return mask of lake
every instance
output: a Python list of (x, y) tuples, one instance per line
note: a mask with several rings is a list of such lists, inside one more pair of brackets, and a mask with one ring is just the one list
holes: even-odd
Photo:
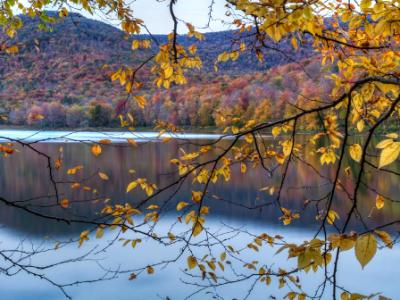
[[(14, 202), (34, 198), (31, 202), (17, 202), (24, 206), (33, 203), (27, 208), (60, 217), (97, 219), (104, 205), (129, 202), (133, 205), (146, 197), (139, 190), (126, 194), (126, 186), (135, 178), (144, 177), (159, 187), (166, 186), (177, 179), (176, 166), (169, 162), (182, 154), (181, 148), (188, 152), (195, 149), (194, 144), (202, 144), (220, 137), (214, 134), (191, 134), (179, 135), (180, 141), (161, 142), (156, 133), (82, 132), (46, 132), (7, 130), (0, 130), (0, 142), (7, 142), (8, 138), (22, 140), (54, 159), (62, 155), (63, 165), (55, 174), (61, 196), (71, 200), (68, 210), (54, 204), (54, 190), (49, 177), (46, 158), (25, 147), (16, 144), (17, 151), (8, 157), (0, 157), (0, 196)], [(281, 201), (284, 207), (301, 213), (301, 217), (289, 226), (284, 226), (278, 218), (282, 215), (274, 202), (276, 194), (268, 192), (267, 187), (279, 184), (280, 178), (279, 169), (271, 179), (262, 168), (252, 168), (248, 166), (246, 174), (242, 174), (239, 165), (233, 167), (230, 182), (220, 182), (211, 187), (206, 201), (211, 210), (205, 225), (212, 233), (230, 238), (229, 243), (236, 249), (245, 248), (253, 239), (248, 233), (257, 234), (282, 235), (287, 241), (300, 243), (311, 239), (318, 228), (315, 218), (315, 209), (303, 205), (306, 200), (319, 198), (330, 190), (324, 179), (314, 173), (311, 167), (298, 161), (290, 167)], [(134, 248), (129, 246), (123, 247), (121, 241), (106, 247), (116, 236), (115, 232), (106, 231), (105, 235), (100, 241), (92, 237), (79, 248), (76, 242), (61, 247), (56, 251), (47, 251), (21, 261), (43, 265), (60, 260), (86, 255), (84, 260), (60, 265), (46, 272), (57, 282), (64, 283), (94, 279), (107, 270), (120, 270), (117, 278), (84, 284), (67, 287), (66, 291), (75, 299), (183, 299), (199, 289), (187, 283), (191, 278), (182, 271), (186, 268), (186, 255), (175, 264), (169, 264), (156, 269), (154, 275), (142, 274), (135, 280), (128, 280), (131, 271), (157, 259), (174, 257), (181, 248), (179, 244), (165, 247), (153, 241), (145, 239)], [(2, 227), (0, 231), (1, 251), (5, 253), (10, 249), (40, 249), (53, 248), (58, 243), (78, 238), (82, 231), (88, 229), (87, 225), (67, 224), (44, 219), (18, 209), (1, 205), (0, 214)], [(400, 253), (397, 246), (392, 249), (380, 249), (374, 259), (362, 270), (354, 255), (354, 250), (343, 252), (338, 271), (338, 280), (351, 290), (366, 294), (379, 292), (395, 300), (400, 291), (394, 282), (394, 278), (400, 278)], [(60, 290), (38, 277), (28, 275), (21, 271), (12, 276), (3, 275), (0, 281), (1, 299), (65, 299)], [(176, 194), (171, 193), (156, 197), (151, 203), (161, 205), (167, 197), (171, 197), (156, 228), (158, 233), (168, 233), (172, 225), (175, 232), (184, 231), (188, 227), (177, 222), (176, 202), (190, 201), (192, 186), (190, 181), (185, 181)], [(366, 224), (351, 223), (352, 228), (357, 229), (395, 220), (400, 217), (400, 209), (389, 201), (380, 211), (375, 209), (375, 195), (372, 190), (362, 189), (359, 212), (369, 217), (364, 220)], [(243, 250), (243, 259), (265, 260), (270, 264), (289, 267), (296, 266), (296, 260), (287, 260), (287, 252), (275, 255), (278, 247), (266, 248), (261, 251)], [(366, 175), (369, 185), (395, 199), (400, 191), (398, 177), (390, 173), (384, 176), (370, 172)], [(263, 284), (256, 285), (248, 299), (269, 299), (271, 294), (280, 300), (288, 292), (278, 288), (278, 280), (273, 280), (270, 286)], [(226, 299), (245, 298), (252, 283), (248, 281), (222, 287), (219, 293)], [(323, 280), (323, 271), (302, 277), (302, 288), (314, 290)], [(344, 217), (350, 205), (340, 190), (337, 194), (335, 210)], [(113, 142), (108, 145), (102, 145), (103, 151), (97, 158), (91, 152), (91, 142), (109, 138)], [(191, 299), (210, 299), (214, 290), (195, 294)], [(347, 156), (344, 162), (353, 174), (358, 166)], [(72, 176), (67, 174), (67, 169), (81, 164), (84, 168)], [(83, 181), (87, 189), (70, 189), (73, 181)], [(309, 153), (307, 161), (318, 167), (318, 156)], [(198, 247), (196, 254), (201, 257), (211, 251), (205, 247)], [(138, 147), (133, 147), (124, 141), (131, 136), (138, 142)], [(333, 170), (323, 166), (321, 173), (325, 176), (333, 176)], [(343, 187), (351, 188), (353, 183), (342, 178)], [(98, 172), (106, 173), (109, 179), (105, 181), (99, 178)], [(222, 250), (217, 244), (212, 254), (218, 255)], [(210, 157), (218, 155), (218, 149), (206, 154)], [(220, 142), (221, 147), (230, 140), (226, 138)], [(304, 143), (309, 139), (306, 135), (301, 138)], [(7, 265), (6, 261), (0, 264), (1, 269)]]

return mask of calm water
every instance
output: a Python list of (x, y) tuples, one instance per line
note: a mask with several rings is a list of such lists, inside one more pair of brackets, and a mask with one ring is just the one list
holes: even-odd
[[(71, 207), (65, 210), (53, 205), (55, 199), (50, 197), (54, 192), (50, 183), (45, 159), (27, 148), (19, 147), (18, 152), (7, 158), (0, 157), (0, 196), (13, 201), (18, 201), (34, 197), (43, 197), (34, 201), (42, 212), (62, 216), (95, 218), (104, 205), (103, 200), (109, 198), (111, 204), (129, 202), (136, 203), (144, 197), (142, 193), (125, 194), (126, 184), (138, 177), (145, 177), (161, 187), (174, 181), (176, 168), (168, 162), (180, 154), (180, 146), (188, 151), (195, 149), (184, 141), (181, 146), (174, 142), (162, 143), (154, 141), (155, 134), (144, 133), (138, 147), (134, 148), (122, 143), (126, 136), (118, 133), (107, 133), (102, 136), (95, 133), (81, 133), (74, 136), (65, 133), (32, 135), (32, 132), (0, 131), (0, 136), (11, 136), (31, 141), (51, 137), (46, 143), (34, 144), (37, 149), (56, 159), (59, 155), (59, 147), (63, 146), (63, 167), (56, 174), (57, 180), (65, 182), (59, 186), (61, 195), (71, 200)], [(299, 162), (290, 167), (282, 202), (283, 206), (301, 212), (301, 218), (288, 227), (283, 226), (279, 220), (280, 213), (274, 205), (249, 210), (242, 206), (252, 207), (271, 202), (275, 197), (259, 189), (279, 183), (279, 173), (271, 179), (260, 169), (250, 169), (245, 176), (235, 166), (230, 182), (212, 187), (210, 194), (218, 196), (207, 200), (211, 213), (206, 225), (212, 231), (226, 230), (226, 225), (257, 233), (280, 234), (288, 241), (299, 242), (312, 238), (315, 228), (315, 209), (309, 208), (304, 211), (304, 200), (318, 198), (330, 189), (320, 177), (314, 175), (312, 169)], [(187, 264), (184, 259), (176, 265), (170, 265), (162, 270), (157, 269), (154, 275), (143, 275), (133, 282), (128, 280), (129, 273), (120, 275), (117, 279), (90, 284), (74, 286), (67, 289), (74, 299), (166, 299), (183, 299), (196, 290), (180, 281), (187, 279), (180, 270)], [(100, 274), (99, 264), (104, 268), (118, 268), (129, 270), (154, 261), (154, 257), (174, 257), (180, 248), (162, 247), (147, 240), (134, 249), (116, 244), (106, 251), (91, 255), (91, 260), (60, 266), (49, 273), (60, 283), (95, 278)], [(75, 238), (87, 227), (47, 221), (9, 207), (1, 206), (0, 211), (1, 222), (4, 226), (0, 231), (1, 249), (8, 249), (21, 244), (25, 247), (53, 246), (57, 241)], [(400, 291), (392, 279), (400, 277), (400, 253), (397, 248), (391, 250), (381, 249), (372, 262), (362, 271), (352, 251), (345, 252), (341, 260), (338, 279), (350, 289), (364, 293), (381, 292), (395, 300)], [(0, 283), (1, 299), (64, 299), (60, 291), (42, 280), (20, 273), (12, 277), (2, 276)], [(363, 190), (360, 210), (363, 214), (372, 216), (364, 221), (369, 225), (392, 221), (400, 216), (399, 208), (388, 203), (379, 211), (373, 210), (375, 196), (371, 191)], [(101, 242), (92, 239), (78, 250), (75, 243), (55, 252), (39, 255), (32, 260), (36, 263), (43, 264), (62, 258), (76, 257), (94, 249), (98, 250), (115, 236), (108, 232)], [(157, 232), (167, 232), (176, 219), (175, 205), (177, 201), (189, 201), (191, 184), (185, 183), (169, 205), (157, 228)], [(367, 179), (371, 186), (394, 198), (399, 194), (398, 177), (389, 175), (385, 177), (369, 174)], [(278, 290), (278, 282), (274, 281), (268, 289), (263, 285), (256, 287), (250, 299), (268, 299), (271, 294), (280, 299), (287, 291)], [(259, 258), (281, 266), (294, 266), (296, 261), (286, 261), (287, 254), (273, 255), (277, 249), (266, 249), (257, 254)], [(103, 153), (97, 158), (90, 153), (91, 144), (71, 142), (78, 140), (90, 141), (111, 137), (116, 143), (103, 146)], [(249, 287), (247, 283), (222, 289), (221, 293), (227, 299), (244, 297)], [(97, 189), (99, 196), (87, 191), (71, 191), (70, 182), (77, 179), (85, 179), (85, 185)], [(349, 205), (339, 191), (335, 209), (343, 217)], [(252, 241), (248, 235), (240, 234), (231, 240), (231, 244), (240, 248)], [(322, 274), (306, 276), (302, 286), (312, 288), (321, 281)], [(201, 143), (216, 136), (208, 135), (202, 136), (186, 135), (188, 141)], [(85, 166), (74, 178), (66, 174), (67, 168), (79, 165)], [(109, 175), (109, 181), (101, 181), (96, 174), (100, 171)], [(211, 299), (209, 294), (201, 293), (192, 299)], [(346, 160), (353, 173), (357, 167), (350, 160)], [(254, 252), (246, 251), (243, 257), (255, 257)], [(161, 203), (167, 195), (154, 199), (154, 203)], [(310, 156), (308, 160), (317, 165), (318, 158)], [(331, 176), (329, 169), (323, 167), (322, 174)], [(345, 186), (351, 188), (351, 182), (342, 181)], [(130, 173), (128, 169), (135, 169), (135, 174)], [(178, 226), (176, 230), (184, 230)]]

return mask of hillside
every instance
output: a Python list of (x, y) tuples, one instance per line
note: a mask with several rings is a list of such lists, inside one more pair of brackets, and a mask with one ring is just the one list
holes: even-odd
[[(123, 64), (136, 65), (152, 53), (154, 49), (131, 51), (131, 44), (120, 30), (102, 22), (85, 18), (78, 14), (72, 14), (51, 26), (51, 31), (38, 30), (39, 19), (23, 18), (24, 26), (18, 33), (17, 40), (21, 52), (13, 56), (0, 55), (0, 110), (10, 118), (5, 123), (20, 125), (34, 125), (55, 127), (110, 126), (110, 119), (116, 104), (127, 97), (117, 84), (112, 83), (103, 64), (115, 68)], [(247, 78), (245, 85), (254, 86), (254, 79), (257, 86), (263, 85), (263, 75), (256, 73), (289, 63), (288, 58), (274, 50), (266, 52), (266, 62), (259, 63), (254, 54), (246, 54), (240, 57), (236, 63), (223, 63), (217, 73), (213, 72), (212, 67), (217, 55), (230, 47), (230, 41), (238, 35), (235, 31), (205, 33), (205, 41), (198, 43), (198, 52), (203, 59), (205, 68), (201, 72), (193, 73), (188, 87), (176, 88), (169, 92), (154, 93), (149, 84), (146, 91), (154, 107), (148, 107), (154, 112), (138, 112), (138, 122), (142, 125), (148, 125), (158, 116), (157, 111), (162, 110), (166, 116), (168, 109), (160, 108), (160, 104), (171, 98), (162, 96), (168, 93), (183, 93), (194, 96), (193, 103), (198, 103), (198, 94), (192, 94), (193, 89), (202, 89), (206, 83), (212, 86), (224, 85), (228, 86), (238, 76)], [(311, 50), (306, 49), (294, 54), (289, 42), (284, 41), (275, 46), (285, 53), (291, 53), (291, 59), (300, 60), (311, 55)], [(169, 116), (165, 118), (184, 125), (211, 125), (216, 122), (189, 121), (194, 117), (184, 116), (180, 113), (178, 119)], [(151, 79), (148, 68), (141, 71), (140, 75), (143, 81), (150, 82)], [(186, 36), (180, 36), (180, 43), (188, 45), (196, 42)], [(94, 113), (95, 106), (98, 120), (94, 122), (89, 120), (88, 112)], [(38, 122), (34, 117), (39, 114), (46, 116), (46, 121)], [(166, 36), (154, 36), (161, 42), (165, 42)], [(190, 104), (191, 99), (185, 99), (186, 106)], [(238, 100), (233, 99), (232, 106), (236, 105)], [(138, 38), (150, 38), (144, 35)], [(241, 84), (240, 89), (244, 88)]]

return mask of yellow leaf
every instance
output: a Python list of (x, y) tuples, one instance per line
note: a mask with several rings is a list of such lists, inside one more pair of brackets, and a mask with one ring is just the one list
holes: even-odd
[(67, 17), (68, 15), (68, 10), (66, 8), (62, 8), (59, 12), (59, 14), (60, 18)]
[(62, 199), (60, 202), (60, 206), (63, 208), (68, 208), (69, 204), (69, 200), (67, 199)]
[(293, 48), (297, 50), (298, 49), (298, 45), (297, 40), (295, 37), (292, 37), (291, 42), (291, 46), (292, 44)]
[(89, 230), (87, 230), (83, 231), (80, 235), (79, 244), (79, 248), (83, 243), (83, 242), (89, 239), (88, 236), (90, 232)]
[(387, 139), (383, 140), (376, 145), (376, 148), (381, 149), (383, 149), (387, 147), (391, 144), (393, 143), (393, 139)]
[(148, 274), (153, 274), (154, 272), (154, 268), (151, 266), (147, 266), (146, 270), (147, 268), (147, 271)]
[(207, 206), (203, 206), (200, 210), (200, 214), (203, 215), (207, 215), (209, 212), (209, 207)]
[(356, 125), (359, 132), (362, 132), (365, 126), (365, 124), (364, 120), (359, 120)]
[(342, 292), (341, 295), (341, 300), (349, 300), (350, 298), (349, 294), (346, 292)]
[(72, 175), (76, 174), (76, 172), (84, 168), (82, 167), (84, 166), (80, 165), (78, 166), (77, 166), (73, 168), (67, 170), (67, 174)]
[(98, 142), (101, 144), (106, 145), (111, 144), (111, 140), (107, 139), (103, 139)]
[(132, 43), (132, 50), (135, 50), (139, 48), (139, 44), (140, 44), (139, 40), (134, 40)]
[(400, 142), (393, 142), (384, 148), (381, 152), (379, 160), (379, 168), (381, 168), (392, 163), (393, 162), (397, 159), (400, 153)]
[(56, 159), (54, 165), (55, 165), (55, 169), (58, 170), (61, 168), (62, 164), (62, 160), (63, 159), (60, 158)]
[(99, 227), (96, 231), (96, 238), (101, 238), (104, 234), (104, 230), (103, 229)]
[(144, 109), (144, 106), (145, 108), (147, 102), (145, 98), (143, 97), (145, 96), (134, 96), (134, 98), (136, 102), (140, 108)]
[(366, 234), (359, 237), (358, 238), (355, 247), (355, 254), (357, 259), (360, 263), (363, 269), (368, 263), (369, 263), (374, 256), (377, 250), (377, 242), (374, 235), (372, 234)]
[(168, 232), (168, 238), (172, 241), (174, 241), (176, 238), (174, 234), (170, 232)]
[(281, 127), (275, 127), (272, 129), (272, 133), (273, 137), (277, 137), (280, 133), (281, 131)]
[(92, 154), (96, 156), (99, 156), (101, 154), (102, 150), (101, 146), (99, 145), (93, 145), (91, 149)]
[(173, 70), (174, 71), (172, 67), (170, 66), (169, 66), (165, 69), (164, 70), (164, 75), (166, 79), (170, 78), (173, 74)]
[(5, 52), (8, 54), (17, 54), (19, 51), (18, 46), (14, 45), (11, 46), (6, 48), (5, 47)]
[(134, 139), (130, 138), (128, 138), (127, 141), (129, 144), (135, 147), (137, 147), (137, 143)]
[(179, 211), (181, 210), (188, 205), (188, 203), (181, 201), (183, 202), (179, 202), (177, 205), (176, 210)]
[(99, 172), (98, 174), (101, 179), (107, 181), (105, 180), (109, 180), (109, 179), (108, 175), (102, 172)]
[(344, 170), (347, 176), (350, 176), (351, 174), (351, 170), (350, 166), (347, 166)]
[(154, 204), (150, 205), (146, 208), (149, 210), (159, 209), (158, 208), (160, 207), (157, 205)]
[(203, 193), (200, 191), (192, 191), (192, 200), (197, 203), (199, 203), (201, 201)]
[(382, 209), (384, 206), (384, 199), (381, 195), (377, 195), (376, 198), (376, 208), (378, 209)]
[(253, 136), (250, 134), (248, 134), (244, 136), (245, 141), (250, 144), (253, 142)]
[(70, 188), (71, 186), (71, 189), (77, 189), (81, 187), (81, 184), (79, 183), (75, 183), (71, 184)]
[(327, 222), (332, 225), (337, 217), (338, 220), (339, 218), (339, 216), (336, 211), (332, 210), (331, 209), (328, 213), (327, 218)]
[(187, 262), (189, 269), (192, 269), (196, 267), (197, 263), (197, 259), (195, 257), (191, 256), (190, 255), (187, 259)]
[(224, 53), (219, 54), (217, 58), (217, 61), (220, 62), (224, 62), (228, 60), (229, 60), (230, 56), (227, 52), (222, 52)]
[(349, 152), (352, 159), (358, 162), (360, 162), (360, 161), (362, 157), (362, 147), (358, 144), (354, 144), (349, 147)]
[(400, 136), (396, 133), (388, 133), (390, 134), (386, 134), (386, 138), (387, 137), (391, 139), (396, 139)]
[(240, 165), (241, 169), (241, 173), (246, 173), (247, 168), (246, 164), (242, 162)]
[(153, 186), (149, 185), (146, 185), (145, 190), (147, 196), (151, 196), (154, 192), (154, 190)]
[(390, 234), (384, 231), (378, 230), (374, 230), (375, 234), (377, 234), (379, 238), (383, 241), (388, 248), (392, 248), (393, 246), (393, 242), (391, 238)]
[(226, 259), (226, 252), (222, 252), (220, 255), (220, 260), (223, 261)]
[(196, 222), (195, 222), (193, 227), (192, 229), (192, 233), (194, 237), (195, 237), (201, 233), (203, 229), (204, 219), (202, 218), (198, 218)]
[(141, 42), (143, 48), (150, 48), (151, 44), (151, 41), (149, 40), (142, 40), (142, 44)]
[(132, 190), (138, 185), (137, 181), (133, 181), (127, 186), (126, 193), (128, 193)]

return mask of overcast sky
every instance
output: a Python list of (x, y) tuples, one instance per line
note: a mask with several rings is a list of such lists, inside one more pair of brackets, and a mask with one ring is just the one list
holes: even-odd
[[(134, 0), (131, 5), (135, 16), (143, 20), (149, 29), (154, 34), (167, 34), (172, 31), (173, 25), (169, 11), (169, 0), (161, 2), (154, 0)], [(191, 23), (197, 27), (206, 27), (209, 17), (209, 7), (212, 1), (213, 0), (179, 0), (175, 6), (175, 12), (178, 18)], [(227, 21), (232, 20), (224, 14), (226, 14), (225, 0), (215, 0), (213, 7), (212, 20), (209, 28), (200, 29), (201, 32), (227, 30), (231, 28), (227, 25), (223, 21)], [(179, 33), (183, 33), (187, 32), (185, 24), (181, 22), (178, 28)], [(79, 12), (87, 17), (99, 19), (100, 18)]]

